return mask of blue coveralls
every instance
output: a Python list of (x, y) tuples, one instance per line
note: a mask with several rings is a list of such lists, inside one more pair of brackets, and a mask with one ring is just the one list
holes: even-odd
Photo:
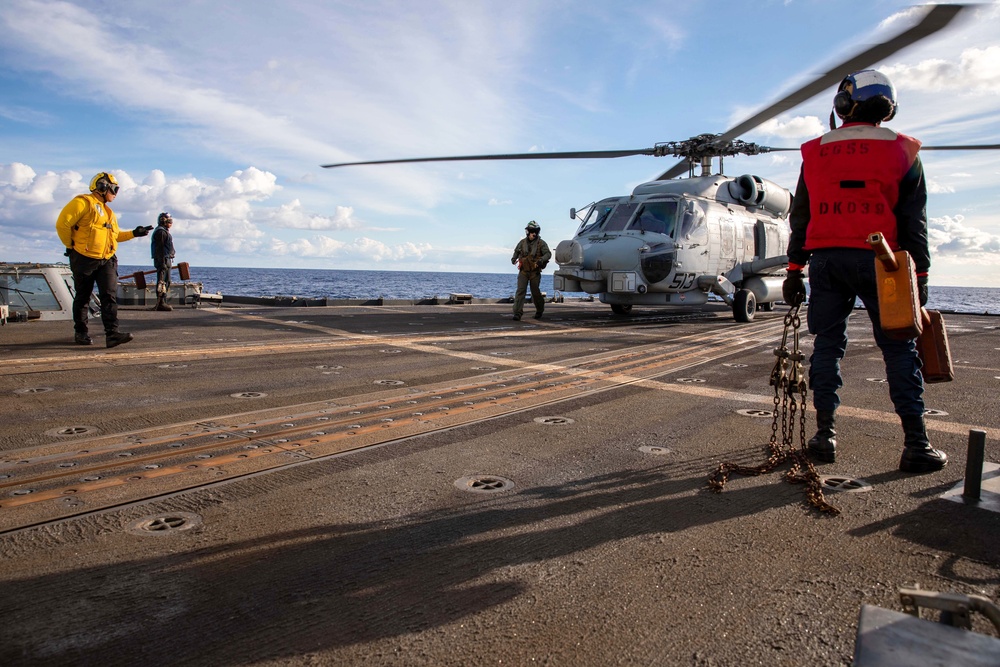
[[(924, 412), (922, 367), (913, 340), (894, 340), (887, 337), (880, 326), (875, 271), (875, 254), (869, 248), (843, 247), (833, 237), (857, 224), (846, 214), (839, 219), (826, 213), (823, 223), (832, 227), (816, 248), (805, 250), (807, 231), (819, 202), (810, 203), (809, 185), (806, 178), (806, 155), (820, 155), (803, 150), (804, 161), (790, 214), (791, 234), (788, 250), (789, 267), (808, 265), (810, 294), (807, 321), (809, 330), (815, 337), (813, 353), (810, 358), (809, 381), (815, 410), (833, 412), (840, 404), (839, 389), (844, 385), (839, 368), (847, 347), (847, 325), (857, 298), (863, 303), (871, 320), (873, 333), (884, 359), (891, 398), (896, 412), (901, 417), (922, 416)], [(908, 251), (913, 258), (918, 273), (926, 273), (930, 264), (926, 217), (926, 187), (920, 158), (916, 156), (908, 171), (898, 180), (899, 194), (897, 203), (890, 213), (896, 221), (895, 237), (900, 248)], [(846, 201), (861, 187), (873, 187), (871, 182), (848, 180), (842, 170), (835, 174), (823, 174), (827, 182), (814, 184)], [(872, 166), (870, 162), (858, 170), (871, 176)]]

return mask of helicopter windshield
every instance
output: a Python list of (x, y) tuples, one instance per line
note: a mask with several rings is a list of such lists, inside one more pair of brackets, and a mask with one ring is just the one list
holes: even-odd
[(678, 205), (676, 199), (666, 201), (652, 201), (644, 204), (629, 227), (630, 230), (657, 233), (672, 236), (674, 230)]
[(581, 225), (581, 227), (577, 234), (584, 234), (590, 232), (597, 231), (600, 227), (607, 219), (618, 200), (617, 197), (599, 202), (593, 206)]
[(604, 232), (615, 231), (622, 231), (632, 216), (638, 205), (633, 203), (623, 203), (618, 205), (614, 210), (608, 221), (605, 225), (603, 230)]

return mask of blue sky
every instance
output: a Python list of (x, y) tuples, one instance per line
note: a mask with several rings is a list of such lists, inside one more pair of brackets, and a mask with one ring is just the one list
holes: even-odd
[[(568, 209), (628, 191), (671, 167), (675, 158), (427, 164), (323, 170), (318, 165), (341, 161), (463, 154), (640, 148), (726, 129), (840, 59), (905, 27), (908, 4), (888, 0), (713, 2), (558, 0), (333, 0), (144, 2), (4, 0), (0, 11), (0, 261), (59, 261), (64, 258), (53, 225), (60, 208), (99, 171), (115, 172), (123, 188), (115, 204), (123, 227), (154, 223), (160, 210), (172, 212), (178, 259), (196, 266), (224, 266), (504, 272), (527, 220), (537, 220), (552, 248), (576, 230)], [(961, 24), (876, 64), (895, 82), (901, 110), (889, 126), (931, 144), (1000, 142), (1000, 3), (977, 5)], [(933, 251), (932, 284), (1000, 286), (1000, 153), (980, 151), (922, 154), (931, 192), (928, 210)], [(742, 137), (769, 146), (795, 146), (824, 132), (833, 89)], [(725, 160), (727, 174), (754, 173), (793, 188), (799, 157), (793, 152)], [(150, 264), (147, 241), (123, 243), (118, 256), (124, 264)]]

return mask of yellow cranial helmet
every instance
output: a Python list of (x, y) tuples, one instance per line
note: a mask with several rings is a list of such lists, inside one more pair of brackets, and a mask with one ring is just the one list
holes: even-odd
[(115, 177), (111, 174), (107, 172), (101, 172), (94, 176), (90, 183), (90, 188), (91, 192), (97, 192), (102, 194), (109, 191), (113, 194), (118, 194), (119, 186)]

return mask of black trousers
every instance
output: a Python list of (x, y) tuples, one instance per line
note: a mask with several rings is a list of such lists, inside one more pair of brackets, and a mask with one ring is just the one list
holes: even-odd
[(101, 306), (101, 318), (106, 333), (113, 333), (118, 331), (117, 278), (117, 256), (104, 260), (87, 257), (70, 249), (69, 262), (74, 281), (75, 294), (72, 311), (75, 331), (84, 334), (88, 333), (88, 306), (96, 284)]
[(165, 261), (154, 261), (154, 265), (156, 269), (157, 283), (156, 291), (158, 296), (166, 296), (171, 285), (171, 270), (172, 266), (169, 259)]

